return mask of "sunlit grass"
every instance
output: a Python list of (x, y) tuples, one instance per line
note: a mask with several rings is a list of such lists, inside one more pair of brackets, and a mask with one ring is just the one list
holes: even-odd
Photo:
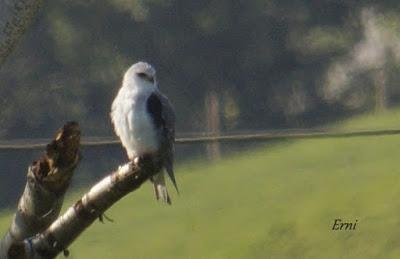
[[(173, 196), (173, 206), (166, 206), (155, 202), (152, 188), (148, 183), (138, 191), (119, 202), (106, 214), (116, 222), (103, 224), (97, 222), (70, 247), (71, 258), (399, 258), (400, 254), (400, 198), (400, 169), (398, 165), (400, 136), (382, 136), (376, 137), (306, 140), (287, 142), (268, 148), (263, 148), (230, 157), (216, 163), (194, 162), (179, 166), (177, 176), (181, 189), (181, 197)], [(377, 115), (368, 115), (342, 123), (345, 128), (373, 128), (400, 127), (400, 110)], [(356, 231), (332, 231), (333, 220), (337, 218), (350, 221), (358, 220)], [(0, 219), (0, 232), (5, 232), (11, 218), (7, 216)]]

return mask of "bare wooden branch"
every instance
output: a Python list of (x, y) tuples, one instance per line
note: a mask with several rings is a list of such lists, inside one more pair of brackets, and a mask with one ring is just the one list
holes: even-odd
[(57, 132), (55, 138), (51, 143), (47, 145), (46, 152), (41, 159), (37, 160), (28, 168), (27, 181), (24, 191), (19, 201), (18, 208), (11, 224), (10, 228), (4, 237), (0, 242), (0, 258), (19, 258), (18, 250), (17, 248), (20, 242), (45, 230), (58, 216), (60, 212), (64, 198), (64, 195), (69, 185), (73, 172), (79, 161), (80, 157), (79, 151), (80, 141), (80, 134), (79, 125), (74, 122), (69, 122)]
[(91, 188), (89, 192), (87, 193), (61, 216), (46, 230), (32, 239), (27, 240), (18, 244), (15, 248), (22, 257), (20, 258), (54, 258), (61, 252), (65, 252), (67, 247), (86, 229), (97, 219), (101, 217), (105, 211), (124, 196), (140, 187), (147, 179), (160, 169), (148, 158), (137, 159), (135, 163), (131, 162), (119, 167), (119, 169), (106, 177)]
[(6, 58), (11, 52), (14, 48), (18, 41), (30, 25), (37, 14), (39, 9), (42, 5), (43, 0), (0, 0), (0, 66), (4, 62)]

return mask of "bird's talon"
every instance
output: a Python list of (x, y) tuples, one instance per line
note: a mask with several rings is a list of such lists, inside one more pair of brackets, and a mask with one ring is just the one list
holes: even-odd
[(70, 253), (68, 249), (64, 249), (63, 252), (64, 257), (69, 257)]
[(105, 223), (104, 220), (105, 219), (109, 222), (114, 222), (114, 220), (110, 218), (106, 215), (104, 213), (100, 215), (99, 214), (99, 218), (98, 216), (100, 222), (104, 224)]

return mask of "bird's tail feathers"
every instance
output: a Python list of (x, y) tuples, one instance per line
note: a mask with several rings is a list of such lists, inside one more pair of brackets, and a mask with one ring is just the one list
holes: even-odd
[(154, 186), (155, 193), (157, 200), (161, 200), (160, 199), (164, 202), (170, 205), (171, 204), (171, 200), (168, 193), (163, 173), (159, 173), (155, 175), (151, 178)]
[(167, 165), (166, 170), (167, 172), (169, 177), (175, 188), (179, 196), (179, 191), (175, 178), (174, 173), (172, 167), (168, 167)]

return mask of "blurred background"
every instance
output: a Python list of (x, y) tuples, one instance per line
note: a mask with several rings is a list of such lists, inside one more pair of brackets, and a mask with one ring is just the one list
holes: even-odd
[[(375, 129), (400, 128), (400, 4), (395, 0), (365, 1), (321, 0), (317, 1), (257, 0), (242, 1), (126, 0), (70, 1), (47, 1), (35, 23), (0, 70), (0, 139), (49, 138), (66, 120), (75, 120), (80, 123), (84, 136), (113, 136), (109, 113), (112, 101), (120, 86), (123, 74), (130, 65), (143, 59), (156, 67), (160, 89), (171, 99), (177, 114), (177, 134), (219, 134), (265, 130), (324, 128), (341, 129)], [(150, 186), (146, 186), (117, 205), (109, 212), (117, 223), (104, 225), (97, 224), (73, 245), (70, 258), (111, 258), (128, 258), (133, 248), (138, 258), (317, 258), (322, 255), (347, 258), (379, 258), (400, 255), (400, 221), (397, 216), (400, 211), (399, 195), (400, 171), (397, 167), (398, 136), (315, 140), (179, 145), (177, 149), (177, 180), (182, 190), (181, 196), (173, 196), (173, 206), (166, 207), (156, 203)], [(27, 166), (41, 155), (42, 150), (24, 151), (0, 150), (0, 210), (4, 215), (0, 223), (0, 232), (7, 229), (12, 211), (24, 186)], [(83, 148), (83, 158), (75, 176), (69, 205), (83, 191), (127, 159), (121, 146)], [(330, 230), (335, 218), (360, 222), (358, 231), (337, 233)]]

